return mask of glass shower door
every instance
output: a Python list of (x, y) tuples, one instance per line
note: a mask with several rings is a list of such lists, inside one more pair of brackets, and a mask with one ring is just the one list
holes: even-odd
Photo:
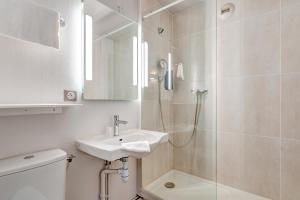
[(165, 131), (169, 133), (169, 142), (161, 145), (150, 155), (142, 160), (142, 183), (143, 191), (153, 199), (177, 200), (181, 199), (190, 200), (215, 200), (217, 192), (216, 183), (216, 54), (216, 1), (201, 0), (178, 0), (168, 1), (164, 0), (142, 1), (143, 25), (143, 67), (146, 78), (143, 82), (142, 99), (142, 129)]

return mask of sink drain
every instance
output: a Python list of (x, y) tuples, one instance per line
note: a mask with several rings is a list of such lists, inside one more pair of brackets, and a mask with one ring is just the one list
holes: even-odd
[(163, 185), (167, 188), (175, 188), (175, 184), (172, 182), (167, 182)]

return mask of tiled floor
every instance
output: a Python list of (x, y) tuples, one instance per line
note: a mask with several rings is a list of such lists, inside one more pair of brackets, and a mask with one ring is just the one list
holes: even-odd
[[(266, 198), (242, 191), (226, 186), (215, 183), (186, 173), (175, 170), (172, 170), (167, 173), (155, 181), (148, 185), (144, 188), (147, 192), (151, 193), (163, 200), (206, 200), (271, 200)], [(171, 182), (175, 183), (175, 188), (169, 189), (163, 185), (167, 182)]]

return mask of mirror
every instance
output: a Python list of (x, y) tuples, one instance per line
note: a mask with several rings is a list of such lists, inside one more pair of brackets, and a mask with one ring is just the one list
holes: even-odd
[(30, 1), (9, 0), (11, 1), (0, 1), (0, 35), (15, 39), (20, 40), (36, 43), (54, 48), (59, 49), (59, 44), (60, 40), (59, 33), (60, 35), (60, 30), (63, 26), (62, 22), (63, 18), (61, 18), (60, 13), (56, 11), (40, 5)]
[(84, 98), (88, 100), (134, 100), (138, 98), (137, 70), (138, 54), (137, 50), (138, 46), (138, 41), (137, 37), (138, 33), (138, 27), (136, 22), (103, 4), (98, 0), (84, 0), (84, 39), (85, 43), (84, 54), (85, 73)]

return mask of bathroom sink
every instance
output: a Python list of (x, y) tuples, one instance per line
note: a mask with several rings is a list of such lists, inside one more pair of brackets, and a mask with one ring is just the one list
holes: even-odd
[[(113, 161), (119, 159), (123, 157), (130, 157), (141, 158), (147, 155), (153, 151), (159, 144), (163, 143), (168, 142), (168, 135), (167, 133), (152, 131), (136, 129), (131, 129), (133, 130), (120, 131), (119, 136), (99, 135), (92, 137), (84, 139), (78, 140), (76, 144), (78, 149), (88, 154), (99, 158), (104, 160)], [(134, 142), (144, 142), (150, 145), (150, 152), (137, 152), (133, 150), (124, 149), (121, 143), (131, 143)]]

